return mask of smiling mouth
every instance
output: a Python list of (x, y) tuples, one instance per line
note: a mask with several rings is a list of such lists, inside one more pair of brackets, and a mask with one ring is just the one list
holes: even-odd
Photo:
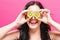
[(34, 24), (38, 23), (38, 20), (36, 19), (31, 19), (29, 22), (29, 23)]

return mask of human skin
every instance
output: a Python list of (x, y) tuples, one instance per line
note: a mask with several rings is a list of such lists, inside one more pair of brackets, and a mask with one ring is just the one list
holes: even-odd
[[(0, 39), (3, 38), (10, 30), (13, 29), (15, 26), (18, 26), (24, 24), (26, 21), (30, 29), (29, 28), (30, 40), (35, 40), (35, 39), (38, 39), (41, 40), (41, 37), (40, 37), (40, 24), (41, 24), (41, 21), (47, 24), (48, 24), (53, 26), (56, 27), (57, 29), (60, 30), (60, 28), (59, 27), (60, 27), (60, 24), (56, 23), (55, 21), (52, 20), (51, 16), (50, 16), (50, 11), (48, 9), (45, 9), (44, 10), (42, 9), (42, 11), (48, 11), (48, 13), (44, 13), (43, 16), (41, 19), (38, 19), (38, 21), (34, 17), (32, 17), (32, 20), (29, 19), (25, 19), (24, 15), (22, 15), (24, 12), (27, 12), (27, 10), (31, 10), (31, 11), (39, 11), (41, 9), (37, 5), (33, 5), (28, 8), (28, 9), (20, 13), (20, 14), (14, 22), (6, 26), (4, 26), (4, 27), (0, 28)], [(17, 37), (19, 35), (19, 31), (18, 32), (17, 31), (15, 35), (17, 35), (17, 36), (12, 35), (14, 34), (14, 32), (12, 32), (13, 33), (5, 37), (5, 38), (7, 37), (7, 38), (9, 38), (8, 36), (10, 36), (10, 35), (14, 37)], [(55, 36), (55, 33), (49, 32), (50, 35)], [(56, 34), (60, 33), (60, 32), (57, 32)], [(31, 23), (29, 21), (31, 21)], [(34, 23), (32, 24), (32, 22)], [(21, 22), (19, 23), (19, 22)], [(56, 25), (58, 25), (56, 26)], [(59, 26), (57, 27), (57, 26)], [(14, 40), (14, 38), (13, 39)], [(22, 16), (23, 16), (23, 17)], [(22, 22), (23, 21), (23, 22)], [(37, 23), (36, 22), (37, 22)], [(10, 38), (11, 39), (11, 38)], [(4, 40), (4, 39), (3, 39)]]

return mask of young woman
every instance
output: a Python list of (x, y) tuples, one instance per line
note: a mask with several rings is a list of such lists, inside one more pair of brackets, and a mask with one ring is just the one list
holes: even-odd
[[(27, 3), (24, 9), (19, 15), (15, 21), (8, 25), (1, 28), (0, 29), (0, 40), (60, 40), (60, 31), (59, 33), (60, 29), (60, 24), (59, 24), (52, 20), (51, 16), (50, 15), (50, 10), (44, 8), (40, 2), (36, 1), (32, 1), (28, 3)], [(39, 11), (40, 12), (41, 10), (42, 17), (37, 19), (33, 16), (32, 18), (28, 18), (25, 14), (29, 11), (33, 11), (31, 12)], [(51, 25), (58, 29), (58, 31), (52, 32), (50, 28), (50, 24)], [(10, 30), (16, 27), (17, 25), (18, 29), (18, 30), (13, 31), (9, 32)]]

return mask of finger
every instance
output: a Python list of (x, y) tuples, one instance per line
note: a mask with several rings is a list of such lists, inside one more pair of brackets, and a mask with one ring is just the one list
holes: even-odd
[(43, 17), (46, 16), (46, 17), (50, 16), (50, 10), (46, 9), (42, 9), (42, 13)]
[(25, 10), (23, 11), (19, 14), (19, 16), (29, 11), (30, 10)]
[(38, 11), (41, 12), (43, 10), (41, 9)]
[(41, 22), (47, 23), (47, 19), (37, 19)]
[(41, 9), (41, 12), (40, 12), (43, 18), (44, 15), (45, 17), (44, 9)]
[(42, 10), (46, 12), (46, 13), (50, 13), (50, 11), (51, 10), (47, 9)]
[(22, 15), (30, 10), (25, 10), (21, 12), (18, 16), (18, 18), (22, 17), (23, 16), (25, 15)]
[(20, 15), (21, 15), (29, 11), (30, 10), (25, 10), (21, 12)]
[(44, 9), (46, 12), (46, 18), (47, 16), (50, 17), (50, 10), (48, 9)]
[(29, 18), (24, 21), (27, 22), (31, 19)]
[(37, 19), (40, 21), (42, 21), (42, 19)]

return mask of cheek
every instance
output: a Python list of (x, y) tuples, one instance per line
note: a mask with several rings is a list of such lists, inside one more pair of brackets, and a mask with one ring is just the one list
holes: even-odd
[(37, 24), (38, 25), (42, 22), (38, 21)]

